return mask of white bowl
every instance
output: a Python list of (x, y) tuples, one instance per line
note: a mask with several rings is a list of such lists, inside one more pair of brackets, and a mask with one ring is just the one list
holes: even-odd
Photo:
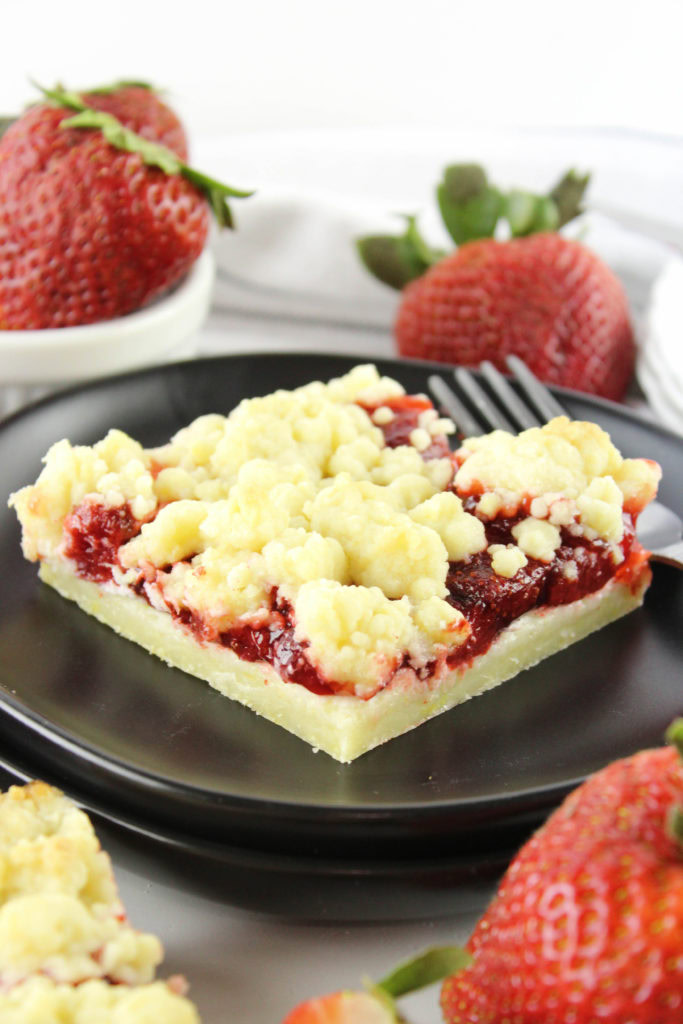
[(190, 356), (196, 349), (197, 334), (208, 312), (211, 301), (215, 267), (212, 254), (206, 249), (185, 279), (173, 291), (141, 310), (116, 319), (83, 326), (37, 330), (0, 331), (0, 417), (49, 392), (80, 381)]

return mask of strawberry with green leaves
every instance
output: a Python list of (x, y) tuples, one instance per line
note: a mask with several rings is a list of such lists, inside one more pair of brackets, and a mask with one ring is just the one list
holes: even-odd
[(668, 732), (674, 746), (642, 752), (607, 766), (574, 791), (512, 861), (495, 897), (468, 942), (471, 964), (444, 982), (441, 1001), (446, 1024), (659, 1024), (679, 1024), (683, 1019), (683, 761), (683, 722), (680, 718)]
[(377, 983), (366, 981), (365, 991), (343, 990), (306, 1000), (291, 1010), (282, 1024), (400, 1024), (403, 1020), (398, 1011), (395, 1000), (400, 997), (423, 988), (441, 980), (452, 972), (461, 968), (469, 962), (470, 956), (460, 947), (433, 947), (400, 965)]
[(440, 995), (445, 1024), (680, 1024), (683, 1020), (683, 717), (672, 724), (667, 735), (672, 745), (642, 752), (606, 766), (573, 792), (513, 859), (492, 902), (479, 921), (465, 949), (430, 950), (403, 965), (365, 992), (338, 992), (302, 1003), (285, 1018), (284, 1024), (395, 1024), (400, 1020), (393, 999), (446, 976)]
[(127, 83), (79, 94), (60, 88), (44, 91), (46, 101), (30, 107), (0, 137), (0, 329), (28, 329), (73, 326), (114, 318), (140, 308), (178, 283), (205, 248), (211, 211), (221, 226), (233, 226), (228, 198), (249, 195), (216, 181), (188, 166), (185, 134), (175, 114), (143, 83)]
[[(420, 235), (414, 217), (409, 217), (402, 236), (369, 236), (358, 241), (360, 255), (367, 268), (384, 283), (403, 290), (394, 326), (398, 350), (404, 356), (474, 367), (486, 359), (504, 371), (506, 355), (516, 354), (545, 382), (617, 399), (622, 398), (632, 375), (636, 351), (626, 298), (620, 282), (602, 260), (588, 248), (556, 231), (577, 215), (588, 179), (570, 171), (547, 196), (516, 190), (504, 193), (490, 184), (480, 166), (465, 164), (448, 167), (436, 193), (443, 222), (458, 248), (450, 254), (432, 248)], [(493, 237), (506, 220), (508, 239)]]

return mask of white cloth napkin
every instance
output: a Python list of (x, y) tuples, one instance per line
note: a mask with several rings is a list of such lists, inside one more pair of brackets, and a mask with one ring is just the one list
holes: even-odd
[(260, 316), (337, 324), (361, 330), (367, 327), (389, 331), (399, 294), (375, 280), (363, 267), (356, 252), (354, 240), (362, 234), (401, 230), (401, 220), (388, 218), (385, 212), (370, 206), (362, 208), (340, 196), (308, 196), (270, 191), (257, 195), (235, 209), (239, 230), (216, 235), (214, 246), (218, 266), (213, 305), (217, 308)]
[[(216, 175), (258, 188), (254, 197), (234, 204), (238, 231), (220, 233), (214, 241), (217, 264), (211, 351), (298, 348), (360, 353), (370, 358), (395, 354), (391, 328), (399, 300), (398, 293), (374, 280), (361, 264), (354, 243), (360, 235), (402, 231), (401, 213), (419, 213), (419, 225), (430, 242), (448, 248), (452, 246), (440, 223), (429, 182), (433, 182), (450, 147), (440, 137), (432, 144), (433, 153), (410, 148), (408, 138), (389, 139), (386, 148), (366, 137), (348, 144), (336, 136), (322, 140), (317, 154), (314, 139), (257, 139), (205, 147), (201, 156)], [(627, 173), (618, 147), (602, 146), (586, 151), (593, 167), (595, 187), (589, 195), (596, 207), (564, 230), (592, 248), (611, 266), (626, 288), (639, 342), (638, 382), (654, 415), (667, 425), (683, 433), (682, 363), (683, 261), (671, 243), (660, 240), (647, 224), (667, 224), (653, 207), (652, 188), (646, 193), (650, 208), (638, 217), (639, 198), (646, 197), (633, 156), (643, 148), (628, 139), (631, 164)], [(528, 180), (520, 163), (547, 165), (550, 158), (541, 138), (530, 148), (528, 137), (521, 155), (518, 144), (493, 173), (497, 181)], [(546, 178), (565, 166), (563, 153), (551, 152), (554, 172), (543, 171)], [(664, 196), (662, 209), (671, 209), (668, 176), (658, 186)], [(616, 216), (599, 212), (615, 199), (619, 210)], [(627, 194), (620, 190), (630, 173), (634, 188)], [(618, 215), (628, 208), (635, 212), (631, 223)], [(497, 136), (484, 141), (494, 151), (499, 141)], [(577, 143), (572, 138), (561, 143), (575, 151)], [(653, 166), (646, 143), (643, 162)], [(324, 182), (325, 192), (312, 182)]]

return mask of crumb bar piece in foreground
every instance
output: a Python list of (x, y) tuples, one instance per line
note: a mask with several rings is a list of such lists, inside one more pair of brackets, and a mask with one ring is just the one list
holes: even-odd
[[(38, 781), (25, 786), (14, 786), (0, 796), (0, 1020), (5, 1024), (41, 1024), (53, 1020), (68, 1024), (97, 1020), (98, 1024), (144, 1024), (154, 1018), (172, 1024), (199, 1024), (193, 1006), (176, 990), (183, 985), (153, 980), (163, 953), (157, 937), (134, 930), (128, 921), (118, 895), (109, 857), (101, 848), (88, 817), (57, 789)], [(156, 1018), (150, 1016), (152, 1009), (159, 1010)]]
[(23, 549), (28, 558), (41, 561), (40, 577), (97, 618), (167, 662), (197, 676), (341, 761), (348, 761), (458, 703), (497, 684), (638, 606), (650, 579), (646, 554), (635, 539), (636, 516), (656, 492), (660, 468), (648, 459), (624, 459), (598, 425), (560, 418), (515, 437), (501, 431), (468, 441), (451, 453), (447, 436), (453, 429), (422, 395), (412, 395), (371, 366), (359, 366), (343, 377), (241, 402), (229, 415), (202, 415), (161, 448), (148, 449), (116, 429), (91, 448), (55, 443), (37, 482), (11, 497), (23, 527)]

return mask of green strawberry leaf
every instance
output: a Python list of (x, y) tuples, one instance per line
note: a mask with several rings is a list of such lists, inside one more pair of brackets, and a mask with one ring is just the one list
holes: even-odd
[(536, 213), (537, 197), (529, 192), (517, 189), (512, 189), (505, 198), (505, 216), (510, 226), (511, 232), (514, 237), (518, 237), (526, 235), (532, 231)]
[(512, 237), (522, 237), (544, 231), (555, 231), (559, 225), (559, 213), (553, 200), (543, 196), (537, 196), (530, 192), (514, 189), (505, 196), (505, 216), (509, 224)]
[(116, 117), (108, 113), (84, 107), (79, 113), (62, 121), (60, 126), (64, 128), (98, 129), (109, 143), (116, 148), (134, 153), (138, 153), (146, 164), (157, 167), (169, 175), (182, 173), (184, 165), (177, 155), (165, 147), (144, 138), (124, 127)]
[(489, 185), (485, 173), (480, 166), (472, 164), (460, 164), (446, 167), (443, 180), (437, 187), (437, 200), (443, 221), (449, 233), (457, 245), (476, 239), (492, 237), (504, 205), (503, 197), (499, 190)]
[(561, 227), (573, 219), (582, 212), (581, 203), (590, 180), (590, 174), (579, 175), (575, 170), (571, 169), (559, 181), (550, 192), (548, 198), (554, 202), (558, 212), (558, 227)]
[(356, 240), (357, 250), (364, 265), (376, 278), (391, 287), (400, 290), (408, 283), (420, 276), (434, 263), (441, 259), (444, 253), (429, 246), (418, 231), (416, 217), (406, 214), (407, 228), (402, 236), (384, 235), (365, 236)]
[(483, 168), (477, 164), (455, 164), (447, 167), (444, 171), (443, 185), (451, 202), (457, 205), (462, 205), (479, 196), (488, 186), (487, 176)]
[(681, 757), (683, 757), (683, 717), (678, 717), (670, 724), (666, 732), (665, 736), (667, 743), (676, 747)]
[(14, 122), (15, 118), (11, 117), (0, 116), (0, 139), (4, 133)]
[(388, 1018), (396, 1024), (402, 1024), (403, 1020), (399, 1014), (398, 1009), (392, 996), (377, 985), (373, 984), (370, 979), (364, 979), (365, 988), (367, 993), (380, 1003), (386, 1012)]
[(49, 99), (57, 105), (62, 106), (79, 111), (84, 111), (89, 109), (79, 94), (65, 89), (58, 85), (51, 89), (43, 87), (38, 83), (31, 79), (31, 83), (36, 88), (48, 99)]
[(537, 199), (533, 233), (555, 231), (561, 226), (559, 211), (555, 202), (550, 196), (541, 196)]
[(180, 173), (197, 187), (205, 194), (219, 227), (234, 228), (234, 223), (231, 209), (227, 201), (227, 197), (240, 198), (246, 198), (253, 195), (253, 191), (238, 190), (219, 181), (183, 163)]
[(406, 244), (403, 237), (384, 235), (374, 235), (360, 238), (356, 240), (357, 251), (365, 267), (381, 282), (397, 290), (401, 290), (405, 285), (422, 274), (425, 268)]
[(397, 998), (430, 985), (466, 967), (471, 961), (471, 956), (466, 950), (458, 946), (430, 947), (417, 956), (402, 963), (373, 986), (393, 998)]
[[(667, 830), (669, 834), (674, 840), (683, 845), (683, 807), (675, 803), (670, 809), (667, 822)], [(665, 737), (667, 743), (673, 745), (677, 750), (680, 757), (683, 758), (683, 717), (677, 717), (669, 726), (666, 732)]]
[(404, 215), (406, 222), (406, 230), (403, 237), (407, 245), (417, 260), (423, 264), (425, 269), (442, 259), (445, 254), (442, 250), (438, 250), (431, 247), (421, 235), (417, 226), (417, 217), (413, 215)]
[(113, 115), (87, 106), (79, 95), (57, 87), (48, 90), (38, 86), (47, 98), (59, 105), (78, 111), (74, 116), (62, 120), (60, 127), (67, 128), (99, 130), (109, 144), (118, 149), (138, 154), (147, 165), (156, 167), (169, 175), (180, 174), (197, 187), (205, 196), (220, 227), (234, 228), (232, 212), (227, 201), (228, 197), (243, 198), (251, 196), (254, 192), (235, 189), (185, 164), (174, 152), (159, 144), (146, 139), (127, 128)]

